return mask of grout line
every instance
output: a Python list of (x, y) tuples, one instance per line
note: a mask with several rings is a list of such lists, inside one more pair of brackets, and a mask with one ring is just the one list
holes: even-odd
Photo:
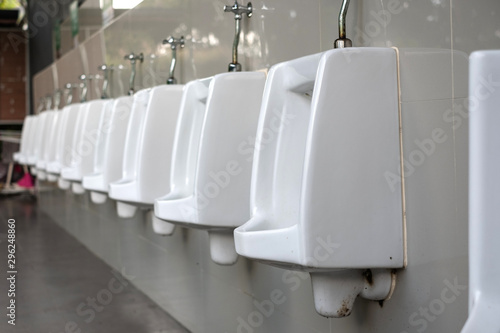
[(451, 73), (452, 99), (456, 98), (455, 97), (454, 72), (454, 59), (453, 55), (454, 49), (454, 43), (453, 22), (453, 0), (450, 0), (450, 34), (451, 62)]
[[(453, 0), (450, 0), (450, 32), (451, 64), (451, 83), (452, 89), (451, 93), (452, 97), (451, 104), (453, 119), (453, 123), (455, 123), (455, 110), (454, 105), (455, 95), (454, 72), (454, 44), (453, 21)], [(456, 131), (454, 126), (452, 126), (453, 140), (453, 151), (454, 173), (454, 182), (455, 204), (455, 220), (458, 220), (458, 206), (457, 197), (458, 199), (457, 190), (457, 162), (456, 153), (457, 149), (456, 142)]]
[(166, 248), (164, 248), (161, 246), (155, 243), (142, 235), (138, 234), (140, 235), (136, 235), (137, 237), (138, 238), (142, 240), (156, 248), (160, 249), (162, 252), (169, 253)]

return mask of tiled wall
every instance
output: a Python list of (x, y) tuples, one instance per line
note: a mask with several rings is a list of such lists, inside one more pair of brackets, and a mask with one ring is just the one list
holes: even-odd
[[(133, 282), (193, 332), (375, 332), (379, 333), (458, 332), (467, 317), (468, 293), (467, 183), (468, 163), (467, 84), (468, 53), (478, 49), (500, 48), (500, 2), (493, 0), (394, 0), (360, 1), (352, 0), (348, 17), (348, 34), (356, 46), (394, 46), (400, 49), (404, 153), (406, 164), (406, 187), (409, 266), (399, 272), (396, 289), (392, 299), (382, 304), (358, 300), (351, 316), (345, 319), (324, 319), (314, 312), (309, 278), (302, 274), (289, 272), (240, 258), (235, 266), (223, 267), (213, 264), (207, 254), (208, 238), (205, 231), (180, 229), (173, 237), (166, 238), (155, 235), (143, 215), (131, 220), (118, 220), (112, 202), (102, 206), (91, 205), (88, 199), (57, 191), (41, 196), (41, 202), (58, 222), (113, 267), (124, 268), (135, 277)], [(104, 62), (116, 66), (113, 74), (114, 98), (128, 91), (129, 66), (122, 57), (129, 52), (143, 52), (146, 57), (136, 81), (138, 88), (162, 83), (166, 80), (171, 50), (161, 46), (162, 39), (172, 34), (186, 36), (186, 47), (178, 53), (181, 58), (176, 73), (180, 83), (225, 71), (230, 60), (234, 26), (232, 15), (221, 12), (224, 2), (209, 0), (145, 0), (141, 5), (125, 14), (55, 64), (56, 70), (48, 68), (35, 77), (35, 100), (68, 82), (75, 82), (82, 72), (97, 74), (97, 66)], [(245, 70), (255, 70), (268, 67), (278, 62), (329, 49), (337, 36), (336, 24), (340, 0), (270, 0), (252, 2), (255, 9), (252, 19), (243, 21), (244, 38), (240, 50), (240, 60)], [(266, 300), (274, 289), (283, 290), (287, 302), (276, 307), (269, 316), (255, 315), (259, 302)], [(429, 143), (436, 128), (444, 133), (443, 139), (422, 150), (422, 142)]]
[[(186, 36), (186, 48), (178, 53), (180, 58), (176, 74), (181, 84), (193, 79), (205, 77), (225, 71), (230, 60), (234, 29), (232, 14), (222, 12), (223, 1), (176, 1), (146, 0), (137, 7), (123, 14), (80, 46), (91, 59), (83, 59), (81, 53), (75, 50), (68, 52), (55, 65), (65, 72), (63, 80), (54, 85), (50, 78), (53, 74), (49, 67), (35, 76), (34, 102), (68, 82), (77, 82), (79, 74), (98, 74), (95, 64), (107, 63), (115, 65), (114, 82), (114, 97), (121, 95), (128, 91), (129, 63), (123, 59), (124, 55), (132, 51), (136, 53), (143, 52), (146, 58), (139, 70), (137, 88), (147, 87), (165, 82), (170, 60), (170, 51), (167, 46), (162, 46), (161, 41), (169, 35)], [(438, 48), (462, 51), (468, 54), (474, 50), (500, 47), (500, 6), (495, 0), (485, 0), (470, 2), (463, 0), (383, 0), (379, 1), (351, 1), (348, 17), (348, 35), (356, 46), (395, 46), (401, 48)], [(243, 33), (240, 48), (240, 61), (246, 71), (267, 68), (279, 62), (330, 49), (337, 36), (337, 19), (340, 0), (289, 1), (288, 0), (253, 1), (254, 13), (253, 18), (243, 20)], [(65, 61), (73, 64), (67, 67)]]
[[(234, 30), (234, 14), (224, 13), (222, 9), (226, 3), (222, 1), (176, 1), (146, 0), (137, 7), (125, 13), (81, 45), (85, 49), (87, 54), (102, 55), (96, 62), (114, 65), (113, 95), (116, 97), (127, 93), (130, 73), (130, 64), (123, 59), (126, 54), (143, 52), (146, 60), (138, 69), (136, 88), (148, 87), (166, 82), (171, 55), (170, 49), (162, 44), (163, 39), (171, 35), (178, 37), (184, 35), (186, 39), (186, 47), (178, 52), (179, 60), (175, 75), (180, 83), (185, 83), (193, 79), (207, 77), (227, 70), (227, 66), (231, 59)], [(251, 19), (243, 19), (242, 26), (243, 35), (240, 44), (240, 62), (245, 70), (255, 70), (267, 68), (276, 63), (328, 49), (332, 46), (337, 34), (336, 21), (339, 5), (338, 1), (315, 0), (306, 3), (297, 0), (284, 2), (278, 1), (253, 2), (254, 13)], [(68, 82), (77, 82), (77, 78), (87, 66), (86, 74), (97, 74), (96, 66), (90, 63), (86, 65), (78, 51), (73, 50), (66, 54), (55, 64), (67, 73), (66, 81), (59, 81), (59, 88)], [(34, 100), (53, 91), (55, 87), (45, 83), (52, 74), (48, 68), (35, 77), (35, 86), (44, 86), (35, 92)], [(352, 2), (348, 25), (351, 31), (358, 19), (359, 4)], [(69, 67), (64, 65), (65, 58), (75, 65)]]

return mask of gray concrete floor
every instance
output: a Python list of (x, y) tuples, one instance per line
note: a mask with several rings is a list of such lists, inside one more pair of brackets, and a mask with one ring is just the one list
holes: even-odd
[[(31, 333), (101, 333), (125, 332), (136, 333), (180, 333), (189, 332), (150, 299), (123, 278), (128, 273), (114, 271), (42, 212), (37, 207), (36, 199), (28, 194), (12, 197), (0, 197), (0, 332)], [(7, 324), (8, 288), (7, 279), (7, 221), (10, 217), (16, 220), (16, 303), (16, 326)]]

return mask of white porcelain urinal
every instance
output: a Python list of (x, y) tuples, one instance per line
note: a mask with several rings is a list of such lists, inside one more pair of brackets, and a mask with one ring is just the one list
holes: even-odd
[(71, 148), (76, 121), (80, 108), (82, 104), (72, 104), (67, 106), (62, 110), (60, 122), (58, 128), (57, 141), (57, 145), (53, 160), (49, 161), (47, 168), (48, 178), (58, 177), (58, 187), (62, 189), (68, 189), (71, 187), (71, 183), (60, 176), (61, 170), (69, 165), (71, 161)]
[(50, 137), (54, 130), (54, 119), (57, 119), (56, 115), (59, 113), (55, 110), (45, 111), (46, 116), (45, 125), (44, 131), (42, 139), (36, 144), (40, 145), (39, 151), (39, 155), (37, 159), (36, 164), (37, 176), (39, 180), (47, 180), (46, 165), (46, 159), (49, 149)]
[(39, 119), (39, 115), (34, 115), (31, 119), (30, 131), (28, 134), (27, 142), (26, 153), (20, 156), (19, 161), (19, 163), (24, 165), (28, 165), (29, 157), (33, 154), (35, 146), (36, 140), (36, 135)]
[(371, 300), (384, 300), (391, 296), (396, 278), (391, 269), (405, 267), (405, 242), (402, 192), (400, 188), (392, 192), (384, 177), (384, 171), (395, 169), (401, 165), (400, 144), (400, 124), (397, 52), (388, 48), (350, 48), (337, 49), (279, 64), (271, 68), (266, 85), (256, 142), (252, 180), (250, 221), (235, 230), (235, 245), (238, 254), (283, 268), (310, 272), (316, 309), (319, 314), (328, 317), (343, 317), (350, 314), (354, 301), (358, 295)]
[(45, 166), (44, 164), (44, 169), (46, 176), (47, 181), (52, 182), (56, 182), (58, 178), (57, 175), (48, 172), (50, 163), (56, 159), (57, 150), (58, 146), (58, 142), (59, 134), (61, 131), (62, 125), (61, 127), (63, 111), (60, 110), (55, 113), (53, 117), (53, 121), (52, 130), (48, 138), (47, 147), (45, 151), (44, 158)]
[(499, 282), (500, 268), (500, 243), (498, 239), (500, 232), (500, 213), (499, 209), (500, 195), (500, 134), (498, 130), (500, 123), (500, 50), (478, 51), (471, 54), (469, 71), (469, 103), (470, 107), (469, 148), (470, 152), (469, 173), (469, 289), (469, 317), (461, 333), (500, 333), (500, 286)]
[(95, 152), (97, 143), (99, 121), (106, 105), (108, 101), (102, 100), (93, 100), (82, 105), (77, 117), (71, 149), (71, 161), (68, 167), (63, 168), (61, 172), (61, 177), (65, 180), (72, 182), (72, 191), (76, 194), (82, 194), (86, 191), (81, 184), (83, 176), (91, 173), (93, 168)]
[(109, 196), (117, 201), (117, 209), (119, 217), (132, 217), (138, 207), (152, 208), (155, 198), (170, 192), (170, 171), (176, 124), (179, 112), (183, 89), (183, 85), (163, 85), (152, 88), (148, 91), (139, 92), (135, 101), (127, 133), (126, 145), (122, 168), (124, 176), (119, 180), (110, 184)]
[(120, 199), (123, 194), (122, 191), (117, 190), (124, 179), (134, 179), (136, 175), (136, 167), (135, 163), (138, 153), (141, 136), (151, 89), (147, 88), (139, 91), (134, 95), (132, 105), (130, 117), (127, 128), (124, 145), (124, 152), (122, 162), (121, 178), (117, 181), (110, 183), (108, 194), (110, 198), (117, 201), (116, 207), (118, 216), (122, 218), (129, 218), (134, 216), (137, 209), (137, 207), (129, 204)]
[(64, 146), (64, 140), (69, 113), (70, 113), (71, 105), (64, 107), (59, 113), (59, 118), (56, 130), (53, 134), (54, 145), (51, 149), (51, 158), (47, 162), (46, 170), (47, 172), (47, 178), (51, 181), (57, 181), (59, 177), (61, 169), (62, 163), (62, 158)]
[(40, 155), (41, 143), (44, 135), (46, 118), (48, 113), (46, 112), (42, 112), (37, 116), (38, 120), (35, 132), (33, 139), (34, 140), (33, 144), (32, 149), (28, 158), (28, 166), (36, 166), (36, 162)]
[[(234, 264), (238, 258), (234, 247), (233, 232), (234, 228), (244, 223), (249, 217), (249, 190), (251, 174), (251, 154), (245, 154), (244, 146), (255, 137), (265, 79), (265, 74), (261, 72), (220, 73), (214, 77), (210, 83), (205, 112), (192, 116), (193, 110), (184, 107), (182, 117), (177, 129), (177, 136), (172, 177), (172, 192), (166, 196), (157, 200), (155, 204), (155, 213), (158, 218), (184, 226), (208, 230), (210, 237), (210, 251), (213, 262), (223, 265)], [(189, 151), (190, 156), (185, 155), (192, 136), (199, 137), (199, 145)], [(198, 118), (194, 124), (199, 124), (197, 128), (191, 127), (191, 131), (185, 131), (183, 127), (190, 126), (193, 118)]]
[(13, 154), (13, 160), (21, 164), (25, 164), (26, 163), (22, 161), (26, 161), (29, 143), (30, 132), (34, 129), (32, 128), (34, 116), (29, 115), (25, 117), (21, 134), (21, 138), (20, 147), (19, 151)]
[[(196, 166), (203, 121), (205, 114), (210, 82), (214, 79), (212, 77), (203, 79), (191, 81), (184, 86), (181, 104), (175, 131), (175, 137), (173, 146), (171, 166), (169, 177), (169, 181), (170, 193), (165, 198), (181, 198), (190, 194), (194, 188), (194, 177)], [(175, 224), (170, 223), (158, 217), (159, 201), (163, 200), (164, 198), (155, 200), (155, 213), (152, 221), (153, 229), (157, 234), (164, 235), (172, 235), (175, 229)]]
[(106, 107), (100, 118), (97, 140), (97, 148), (95, 152), (93, 171), (92, 173), (83, 177), (82, 185), (85, 189), (90, 191), (92, 203), (103, 204), (107, 199), (109, 187), (109, 183), (116, 181), (122, 177), (122, 164), (127, 130), (133, 101), (133, 97), (129, 96), (123, 96), (113, 100), (111, 109)]
[(26, 144), (26, 150), (25, 154), (24, 154), (19, 157), (20, 161), (20, 165), (21, 164), (28, 166), (29, 159), (32, 155), (34, 151), (36, 139), (36, 135), (39, 119), (39, 115), (33, 115), (31, 119), (30, 131), (29, 131)]
[(106, 194), (94, 191), (99, 188), (102, 192), (106, 191), (108, 187), (107, 182), (104, 185), (102, 180), (103, 176), (103, 167), (106, 156), (107, 144), (111, 129), (111, 123), (113, 112), (116, 108), (115, 105), (120, 102), (117, 100), (109, 100), (104, 108), (99, 120), (97, 135), (96, 147), (94, 151), (94, 161), (91, 172), (83, 177), (82, 184), (85, 190), (90, 190), (91, 201), (94, 203), (100, 204), (105, 202), (107, 198)]
[(45, 140), (45, 134), (47, 131), (48, 126), (50, 122), (51, 116), (51, 110), (40, 113), (38, 116), (38, 120), (35, 134), (34, 138), (33, 149), (30, 154), (28, 158), (28, 164), (30, 167), (31, 174), (35, 175), (39, 174), (36, 167), (37, 163), (41, 158), (43, 153), (43, 149)]

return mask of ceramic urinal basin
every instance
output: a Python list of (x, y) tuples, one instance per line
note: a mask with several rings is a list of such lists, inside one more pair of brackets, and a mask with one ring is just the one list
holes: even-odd
[[(234, 247), (233, 230), (249, 219), (249, 204), (251, 169), (251, 154), (246, 154), (245, 150), (251, 147), (255, 136), (266, 75), (261, 72), (241, 72), (215, 75), (210, 83), (205, 112), (193, 115), (194, 110), (185, 108), (178, 126), (172, 178), (172, 190), (170, 194), (157, 200), (155, 204), (155, 213), (158, 218), (188, 227), (208, 230), (210, 238), (210, 251), (213, 262), (224, 265), (234, 264), (238, 257)], [(191, 140), (191, 136), (199, 137), (199, 145), (189, 151), (190, 156), (185, 156)], [(202, 122), (198, 127), (186, 132), (183, 128), (195, 118), (199, 118), (194, 123)]]
[(57, 142), (54, 158), (49, 161), (47, 168), (48, 178), (51, 179), (58, 177), (58, 186), (62, 189), (69, 189), (72, 184), (68, 181), (63, 179), (60, 175), (62, 169), (70, 165), (71, 159), (71, 150), (77, 117), (82, 104), (72, 104), (65, 107), (61, 112), (60, 124), (58, 125)]
[(137, 103), (133, 107), (128, 129), (122, 169), (123, 171), (121, 179), (110, 184), (109, 196), (117, 201), (117, 212), (120, 217), (132, 217), (138, 207), (152, 208), (155, 198), (170, 192), (170, 171), (176, 124), (179, 112), (183, 89), (183, 85), (162, 85), (137, 94)]
[(34, 132), (33, 125), (33, 121), (36, 116), (29, 115), (25, 117), (21, 134), (21, 138), (20, 147), (19, 151), (13, 154), (13, 159), (20, 164), (26, 164), (29, 144), (30, 135), (33, 130)]
[(108, 194), (110, 198), (116, 200), (117, 213), (119, 217), (124, 218), (134, 217), (137, 208), (136, 206), (126, 203), (123, 197), (130, 193), (130, 191), (122, 191), (122, 183), (127, 179), (135, 179), (136, 175), (136, 159), (139, 153), (140, 139), (142, 132), (151, 90), (152, 89), (148, 88), (137, 92), (133, 97), (132, 107), (125, 137), (121, 171), (121, 176), (118, 181), (109, 183), (109, 190)]
[(42, 147), (39, 150), (39, 156), (36, 163), (37, 174), (38, 180), (47, 180), (46, 166), (50, 144), (50, 136), (54, 133), (54, 129), (57, 124), (58, 111), (53, 110), (51, 111), (45, 111), (46, 115), (45, 126), (43, 137), (41, 141), (37, 143)]
[(265, 89), (256, 142), (251, 189), (251, 219), (235, 230), (235, 242), (237, 254), (287, 269), (310, 272), (316, 309), (319, 314), (328, 317), (343, 317), (350, 314), (354, 301), (358, 295), (371, 300), (384, 300), (390, 297), (396, 280), (391, 270), (405, 266), (403, 203), (401, 187), (392, 192), (384, 177), (384, 172), (401, 166), (400, 143), (400, 124), (397, 52), (388, 48), (351, 48), (333, 50), (279, 64), (271, 68)]
[(34, 152), (36, 144), (36, 135), (39, 122), (40, 118), (39, 115), (34, 115), (32, 119), (30, 127), (30, 131), (28, 134), (27, 146), (26, 150), (26, 154), (21, 156), (20, 159), (20, 163), (24, 165), (28, 165), (29, 159), (32, 155)]
[(53, 123), (51, 132), (49, 135), (44, 156), (45, 165), (44, 169), (46, 176), (47, 181), (52, 182), (56, 182), (58, 178), (57, 175), (48, 172), (50, 163), (55, 160), (57, 153), (59, 133), (61, 132), (62, 125), (61, 127), (63, 111), (61, 110), (55, 112), (53, 119)]
[(62, 161), (62, 154), (64, 137), (71, 105), (63, 108), (59, 113), (59, 117), (53, 136), (54, 142), (53, 140), (54, 145), (51, 149), (50, 154), (51, 156), (47, 162), (46, 169), (47, 174), (47, 178), (51, 181), (57, 181), (59, 177), (61, 169)]
[(169, 186), (170, 190), (165, 198), (155, 200), (155, 214), (152, 223), (154, 232), (161, 235), (172, 235), (175, 229), (175, 225), (159, 218), (158, 211), (161, 205), (160, 200), (171, 198), (181, 198), (189, 195), (194, 190), (194, 177), (198, 155), (203, 121), (205, 114), (210, 82), (214, 79), (212, 77), (203, 79), (191, 81), (184, 86), (181, 104), (175, 131), (175, 137), (173, 146), (171, 166), (169, 178)]
[(500, 195), (500, 178), (498, 170), (500, 170), (500, 134), (498, 130), (500, 123), (500, 50), (492, 51), (478, 51), (471, 54), (469, 71), (469, 108), (470, 112), (469, 143), (469, 276), (469, 317), (461, 333), (500, 333), (500, 286), (499, 282), (500, 268), (500, 243), (498, 239), (500, 232), (500, 213), (499, 209)]
[(42, 149), (44, 141), (46, 128), (46, 124), (48, 123), (47, 119), (49, 118), (50, 111), (46, 111), (39, 114), (35, 133), (33, 138), (34, 140), (33, 144), (33, 148), (28, 158), (28, 165), (31, 166), (31, 170), (32, 174), (36, 175), (36, 163), (40, 158), (42, 153)]
[(108, 196), (109, 184), (121, 178), (122, 172), (122, 163), (124, 151), (124, 145), (132, 106), (133, 96), (123, 96), (112, 101), (111, 108), (106, 107), (102, 113), (99, 122), (97, 142), (92, 173), (83, 177), (82, 185), (87, 190), (89, 190), (92, 202), (97, 204), (101, 204), (105, 202)]
[(76, 194), (83, 194), (85, 191), (81, 184), (83, 176), (91, 173), (93, 168), (96, 147), (98, 134), (99, 121), (104, 108), (108, 102), (104, 100), (93, 100), (82, 105), (77, 117), (71, 148), (69, 166), (62, 169), (61, 174), (62, 178), (72, 183), (72, 191)]

